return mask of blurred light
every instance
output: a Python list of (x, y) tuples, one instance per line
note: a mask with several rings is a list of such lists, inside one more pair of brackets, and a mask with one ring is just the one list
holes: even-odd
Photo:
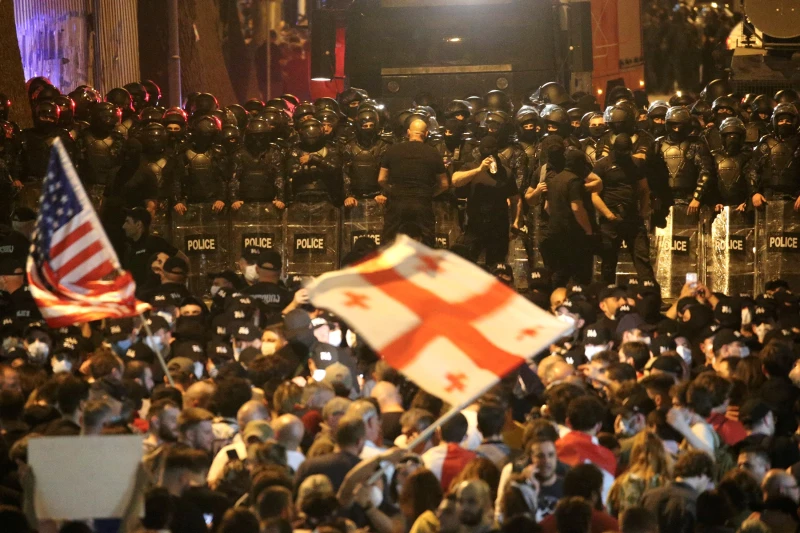
[(644, 80), (640, 80), (639, 82), (639, 86), (642, 87), (646, 86), (645, 85), (645, 81)]
[(331, 81), (331, 78), (329, 77), (313, 77), (312, 76), (311, 81), (326, 82)]
[(678, 97), (682, 97), (682, 91), (678, 90), (680, 91), (676, 91), (676, 96)]
[(447, 42), (454, 43), (461, 42), (462, 40), (462, 38), (458, 37), (451, 37), (446, 39)]
[(504, 89), (508, 88), (509, 84), (508, 79), (504, 77), (499, 77), (496, 81), (496, 85), (498, 89), (504, 90)]
[(717, 9), (718, 8), (718, 4), (716, 2), (712, 2), (711, 5), (711, 6), (713, 9)]
[(386, 107), (382, 104), (378, 104), (377, 106), (376, 104), (376, 108), (379, 110), (382, 110)]
[(603, 90), (601, 89), (597, 89), (597, 93), (598, 95), (602, 95), (603, 94)]

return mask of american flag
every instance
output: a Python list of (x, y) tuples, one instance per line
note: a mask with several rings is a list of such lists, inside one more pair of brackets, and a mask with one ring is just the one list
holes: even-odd
[(29, 290), (50, 327), (60, 327), (110, 317), (116, 318), (136, 315), (150, 307), (134, 298), (135, 283), (130, 273), (122, 270), (116, 254), (109, 241), (86, 194), (61, 140), (56, 139), (53, 146), (47, 174), (43, 182), (39, 213), (27, 266)]

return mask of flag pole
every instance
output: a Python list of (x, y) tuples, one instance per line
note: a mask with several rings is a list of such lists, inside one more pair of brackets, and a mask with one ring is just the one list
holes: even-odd
[[(174, 382), (169, 372), (162, 354), (160, 349), (158, 349), (151, 347), (155, 353), (162, 368), (168, 380), (170, 386), (175, 387)], [(152, 337), (153, 335), (150, 327), (147, 321), (142, 313), (138, 315), (146, 332), (148, 336)]]

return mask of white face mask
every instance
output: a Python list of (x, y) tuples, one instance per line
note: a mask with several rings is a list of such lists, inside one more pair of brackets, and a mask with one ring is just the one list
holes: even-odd
[(66, 373), (70, 372), (72, 368), (72, 364), (65, 358), (60, 361), (54, 358), (51, 361), (51, 366), (54, 374)]
[(326, 371), (322, 369), (318, 369), (313, 372), (312, 377), (315, 381), (320, 382), (322, 382), (325, 377), (326, 373)]
[(261, 346), (261, 351), (262, 355), (267, 356), (273, 355), (276, 351), (275, 346), (275, 344), (270, 342), (263, 342)]
[(28, 344), (27, 350), (31, 359), (42, 362), (46, 361), (46, 359), (49, 354), (50, 347), (45, 343), (37, 339), (32, 343)]
[(741, 313), (742, 321), (742, 325), (749, 325), (752, 321), (752, 314), (750, 309), (748, 308), (743, 308)]
[(198, 361), (195, 361), (193, 365), (193, 370), (194, 374), (198, 380), (201, 380), (203, 375), (204, 367), (202, 363)]
[(562, 315), (557, 315), (557, 319), (573, 327), (574, 327), (576, 323), (576, 319), (573, 317), (569, 315), (565, 314), (560, 314)]
[(587, 358), (590, 362), (594, 355), (605, 350), (605, 346), (601, 345), (586, 345), (584, 349), (584, 353)]
[(246, 281), (250, 282), (254, 282), (258, 280), (258, 274), (256, 265), (248, 265), (245, 269), (244, 276)]
[(341, 344), (342, 338), (342, 332), (340, 329), (336, 329), (330, 331), (328, 338), (328, 343), (338, 348)]
[(680, 356), (687, 364), (691, 364), (692, 360), (691, 349), (687, 346), (680, 345), (675, 349)]
[(144, 339), (146, 345), (156, 352), (162, 352), (164, 343), (161, 337), (157, 336), (149, 336)]

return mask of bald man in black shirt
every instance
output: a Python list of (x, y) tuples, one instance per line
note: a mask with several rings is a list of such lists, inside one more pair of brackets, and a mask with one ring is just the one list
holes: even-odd
[[(435, 244), (435, 223), (432, 199), (448, 189), (449, 183), (442, 159), (437, 150), (425, 143), (428, 133), (428, 127), (425, 121), (419, 119), (413, 121), (408, 130), (408, 142), (393, 145), (384, 153), (378, 180), (380, 185), (387, 193), (387, 207), (384, 224), (383, 242), (391, 242), (398, 233), (408, 233), (415, 238), (421, 238), (422, 242), (431, 247)], [(414, 231), (412, 224), (419, 224), (418, 231)]]

